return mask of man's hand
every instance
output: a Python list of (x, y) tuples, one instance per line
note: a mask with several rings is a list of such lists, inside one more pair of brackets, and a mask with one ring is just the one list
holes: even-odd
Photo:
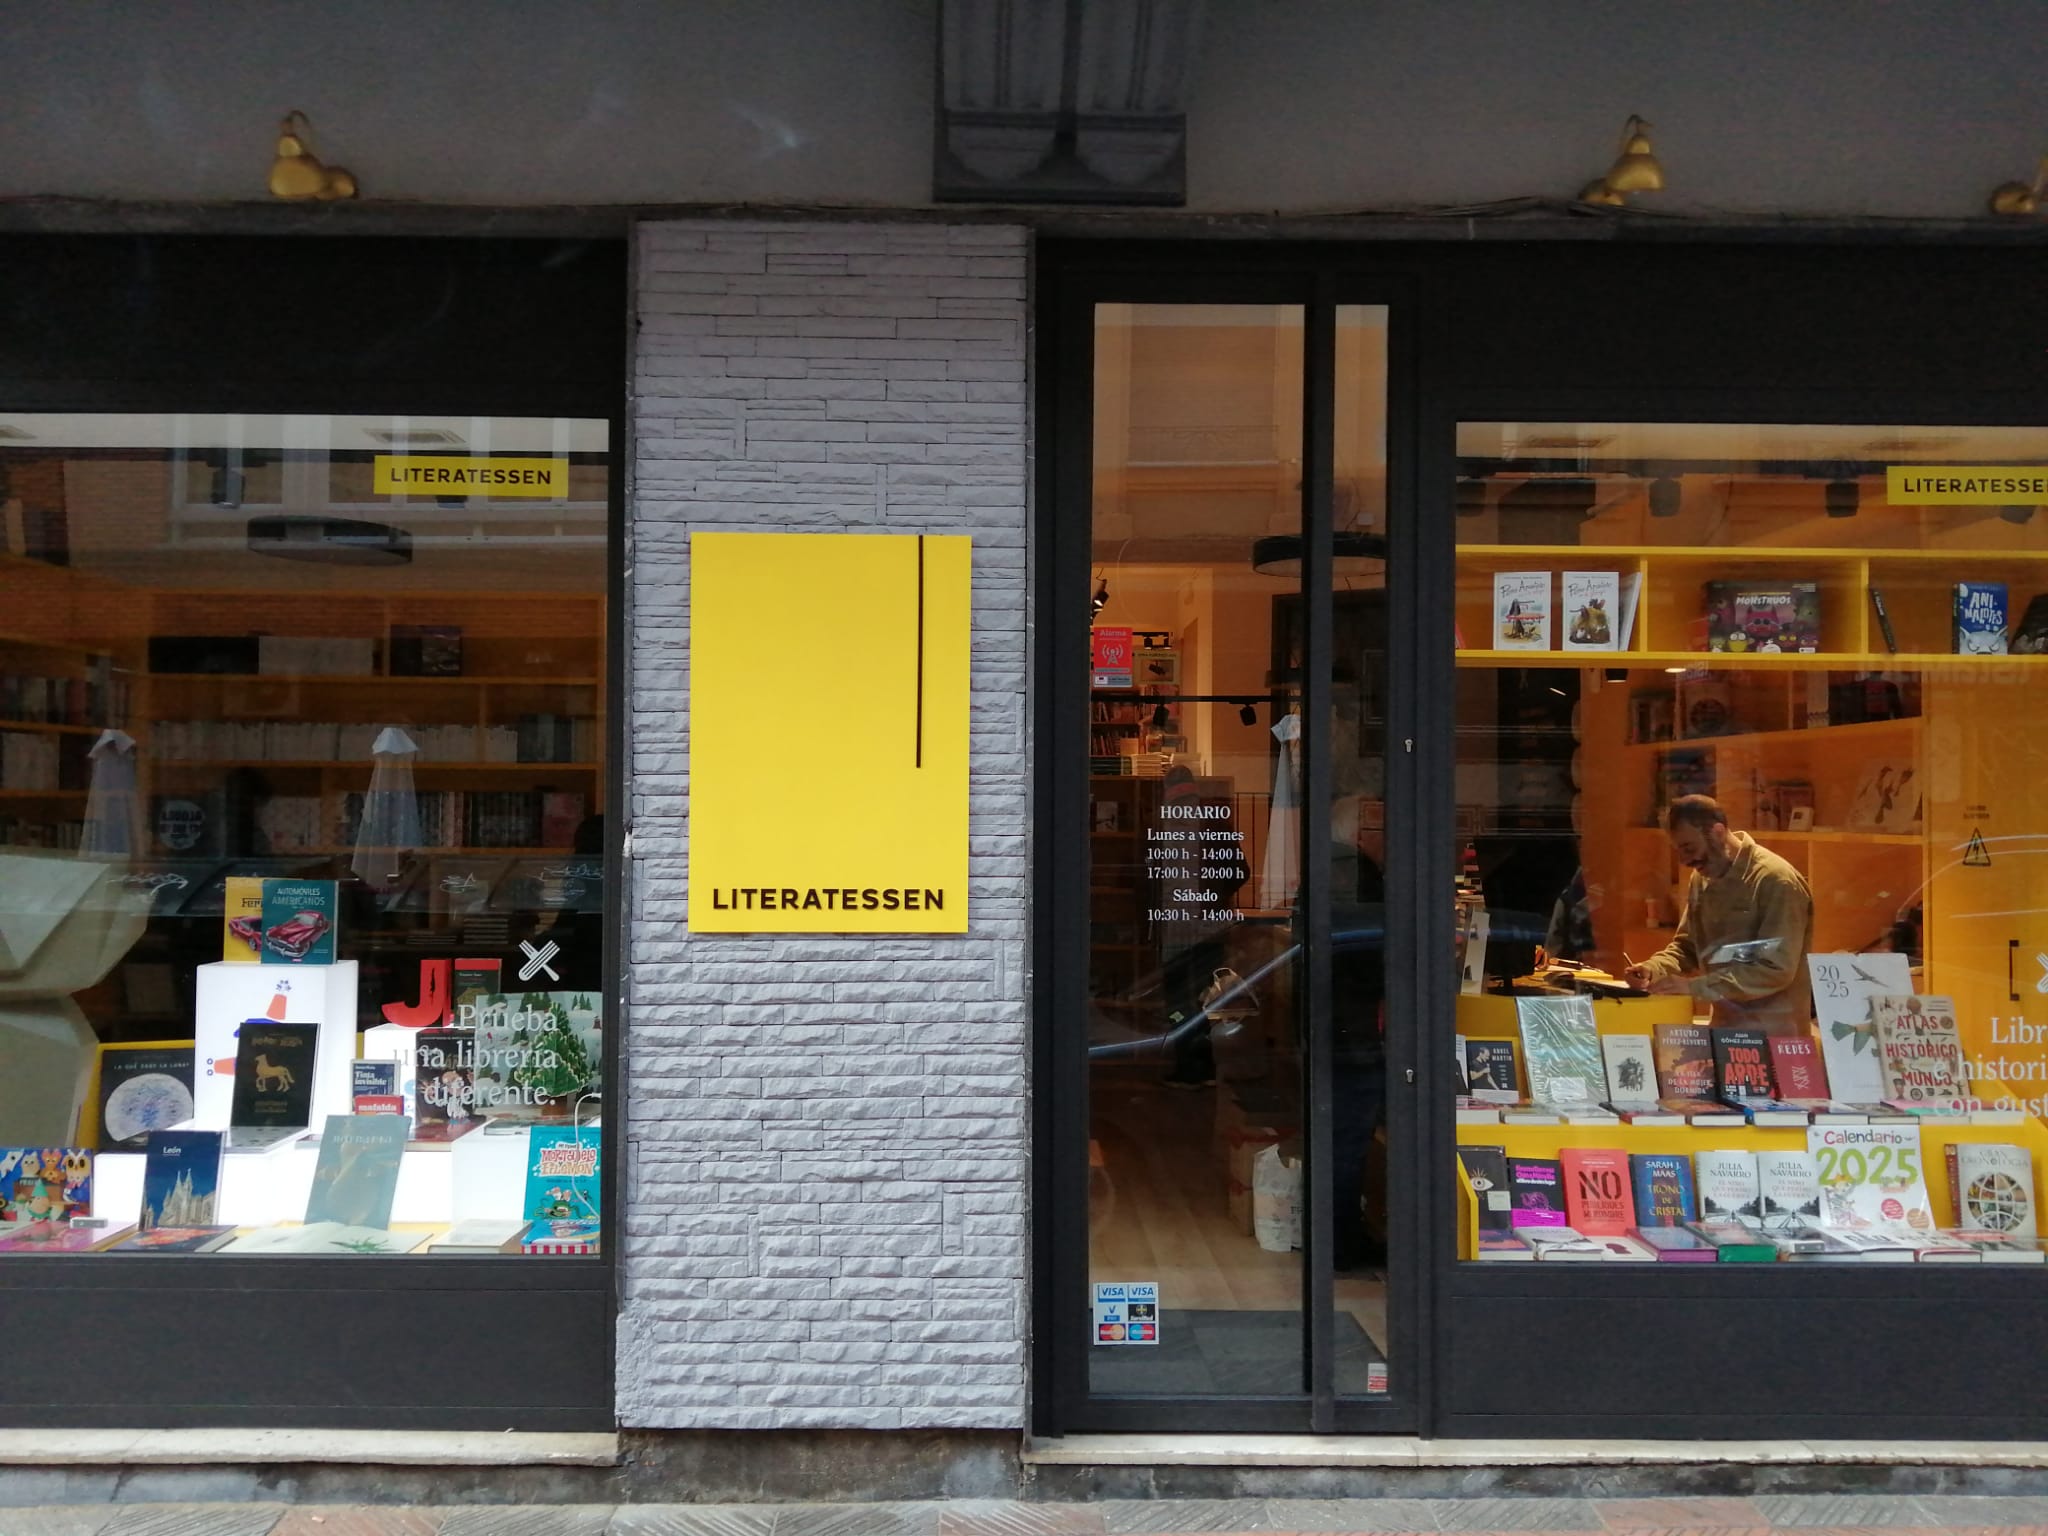
[(1647, 967), (1640, 965), (1632, 965), (1624, 972), (1624, 979), (1628, 986), (1637, 990), (1649, 990), (1652, 983), (1652, 977)]
[(1650, 980), (1646, 989), (1654, 995), (1665, 995), (1688, 994), (1691, 989), (1686, 978), (1674, 975), (1666, 975)]

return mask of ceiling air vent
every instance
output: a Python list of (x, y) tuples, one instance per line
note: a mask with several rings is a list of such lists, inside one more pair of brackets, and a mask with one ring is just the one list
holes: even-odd
[(1594, 437), (1565, 434), (1529, 436), (1520, 440), (1520, 448), (1525, 452), (1532, 450), (1586, 452), (1606, 446), (1614, 440), (1612, 434)]
[(1860, 452), (1887, 457), (1938, 453), (1956, 447), (1965, 440), (1959, 435), (1942, 436), (1881, 438), (1862, 444)]
[(464, 440), (460, 435), (447, 429), (437, 428), (405, 429), (365, 428), (365, 436), (385, 446), (397, 447), (464, 446)]

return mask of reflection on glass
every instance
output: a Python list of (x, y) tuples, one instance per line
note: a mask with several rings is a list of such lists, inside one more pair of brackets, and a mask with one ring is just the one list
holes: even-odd
[(1097, 310), (1090, 717), (1090, 1281), (1097, 1287), (1089, 1379), (1095, 1392), (1225, 1396), (1304, 1391), (1298, 1194), (1303, 1173), (1294, 909), (1300, 881), (1299, 672), (1288, 625), (1299, 604), (1302, 314), (1292, 307), (1111, 305)]
[(1594, 423), (1467, 423), (1459, 429), (1458, 696), (1461, 963), (1460, 1256), (1517, 1259), (1569, 1226), (1596, 1259), (1890, 1257), (1938, 1244), (2017, 1245), (1997, 1256), (2039, 1262), (2032, 1209), (2048, 1067), (2048, 1032), (2026, 1018), (2048, 939), (2040, 860), (2048, 817), (2027, 745), (2048, 716), (2048, 529), (2047, 432), (2014, 428)]
[[(605, 422), (542, 419), (14, 414), (1, 421), (0, 684), (0, 1251), (93, 1252), (143, 1226), (110, 1252), (508, 1253), (546, 1237), (529, 1220), (593, 1218), (603, 1085), (604, 654), (609, 444)], [(429, 496), (377, 490), (377, 466), (418, 454), (478, 472), (504, 456), (564, 465), (566, 489), (473, 487)], [(542, 957), (523, 977), (505, 955), (516, 934)], [(438, 1177), (398, 1178), (423, 1158)]]

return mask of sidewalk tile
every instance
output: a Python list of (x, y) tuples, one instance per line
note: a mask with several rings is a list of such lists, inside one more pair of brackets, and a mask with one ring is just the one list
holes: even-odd
[(285, 1511), (280, 1504), (237, 1504), (231, 1503), (185, 1504), (156, 1503), (113, 1506), (110, 1519), (100, 1528), (100, 1536), (267, 1536)]
[(614, 1513), (607, 1528), (608, 1536), (769, 1536), (775, 1522), (777, 1505), (621, 1505)]
[(98, 1504), (0, 1508), (0, 1532), (7, 1536), (97, 1536), (115, 1513), (114, 1505)]
[(1106, 1500), (1101, 1506), (1107, 1531), (1113, 1536), (1192, 1536), (1192, 1533), (1222, 1533), (1265, 1532), (1275, 1529), (1262, 1500), (1145, 1500)]
[(936, 1504), (874, 1504), (796, 1505), (782, 1506), (774, 1525), (774, 1536), (937, 1536), (940, 1506)]
[(1595, 1510), (1609, 1531), (1671, 1530), (1689, 1528), (1765, 1529), (1770, 1523), (1751, 1499), (1734, 1497), (1697, 1497), (1657, 1499), (1613, 1499), (1596, 1501)]
[(1946, 1527), (2001, 1527), (2048, 1526), (2048, 1496), (1943, 1495), (1915, 1495), (1915, 1502), (1930, 1518), (1928, 1524)]
[(440, 1536), (602, 1536), (614, 1510), (611, 1505), (509, 1506), (464, 1506), (450, 1510), (440, 1529)]
[(939, 1515), (938, 1536), (1098, 1536), (1107, 1529), (1100, 1505), (1073, 1503), (1040, 1503), (988, 1500), (952, 1501), (943, 1506)]
[(1268, 1499), (1265, 1503), (1273, 1525), (1304, 1533), (1337, 1532), (1366, 1533), (1435, 1531), (1437, 1501), (1395, 1497), (1388, 1498)]
[(1531, 1497), (1464, 1500), (1456, 1499), (1434, 1501), (1438, 1529), (1447, 1532), (1535, 1532), (1600, 1531), (1604, 1529), (1592, 1501), (1584, 1499)]
[(300, 1506), (289, 1509), (268, 1536), (435, 1536), (441, 1529), (445, 1511), (430, 1508), (389, 1506)]
[(1753, 1502), (1773, 1527), (1820, 1527), (1851, 1528), (1937, 1526), (1941, 1523), (1922, 1509), (1916, 1499), (1894, 1495), (1775, 1494), (1754, 1496)]

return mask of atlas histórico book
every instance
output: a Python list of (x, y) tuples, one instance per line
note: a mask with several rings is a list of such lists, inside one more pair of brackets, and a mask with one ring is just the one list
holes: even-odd
[(1948, 997), (1911, 994), (1884, 994), (1870, 999), (1886, 1099), (1912, 1102), (1966, 1099), (1970, 1092), (1953, 1003)]

